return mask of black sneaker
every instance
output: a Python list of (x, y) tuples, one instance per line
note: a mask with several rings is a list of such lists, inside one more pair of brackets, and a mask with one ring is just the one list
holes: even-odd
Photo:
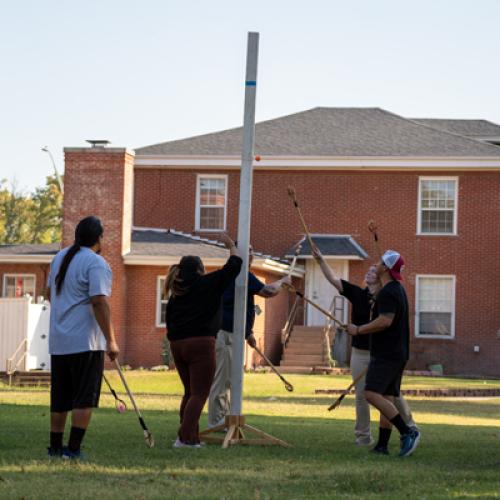
[(60, 458), (62, 455), (62, 451), (64, 451), (60, 448), (56, 448), (48, 447), (47, 449), (48, 457), (51, 458)]
[(371, 454), (372, 453), (380, 455), (389, 455), (389, 450), (385, 447), (379, 446), (381, 447), (377, 446), (370, 450)]

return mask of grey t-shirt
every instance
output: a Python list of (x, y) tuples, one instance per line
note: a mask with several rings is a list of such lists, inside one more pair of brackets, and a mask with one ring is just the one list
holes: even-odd
[(71, 261), (64, 280), (60, 294), (57, 294), (55, 280), (64, 256), (70, 247), (60, 251), (53, 259), (48, 280), (48, 285), (51, 290), (51, 305), (49, 339), (49, 352), (53, 355), (71, 354), (88, 351), (106, 351), (106, 340), (96, 320), (90, 300), (91, 297), (100, 295), (111, 296), (112, 272), (105, 259), (88, 248), (82, 247), (76, 254)]

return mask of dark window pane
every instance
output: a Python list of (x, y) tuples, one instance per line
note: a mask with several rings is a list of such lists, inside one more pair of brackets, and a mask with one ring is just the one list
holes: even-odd
[(451, 336), (451, 313), (421, 312), (419, 318), (419, 335), (436, 335)]
[(454, 212), (447, 210), (422, 210), (421, 232), (426, 233), (453, 233)]

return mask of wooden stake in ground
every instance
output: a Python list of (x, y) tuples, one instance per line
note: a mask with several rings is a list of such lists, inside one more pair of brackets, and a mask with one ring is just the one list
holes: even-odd
[(367, 369), (366, 368), (363, 372), (356, 377), (344, 392), (342, 395), (341, 394), (333, 404), (329, 406), (328, 411), (330, 411), (336, 408), (340, 405), (342, 401), (345, 397), (358, 382), (366, 375), (367, 371)]
[(311, 252), (314, 245), (313, 241), (310, 234), (304, 218), (302, 212), (300, 208), (297, 200), (295, 188), (292, 186), (288, 186), (287, 191), (289, 196), (290, 196), (297, 211), (304, 230), (307, 238), (311, 247)]

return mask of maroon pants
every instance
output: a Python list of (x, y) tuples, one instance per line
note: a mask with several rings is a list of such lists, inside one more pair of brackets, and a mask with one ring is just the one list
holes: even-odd
[(200, 442), (198, 424), (201, 413), (209, 394), (214, 377), (216, 364), (215, 351), (215, 337), (193, 337), (170, 342), (171, 351), (173, 355), (176, 367), (184, 387), (184, 395), (182, 399), (180, 410), (180, 426), (178, 434), (180, 440), (184, 443), (195, 444)]

